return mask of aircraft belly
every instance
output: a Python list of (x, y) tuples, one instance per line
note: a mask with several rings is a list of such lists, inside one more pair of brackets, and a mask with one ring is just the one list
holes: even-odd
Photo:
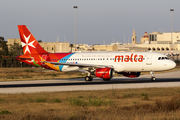
[(70, 72), (73, 71), (71, 72), (78, 71), (79, 67), (77, 66), (71, 66), (63, 65), (62, 70), (60, 71), (65, 72)]
[(145, 70), (145, 64), (143, 63), (137, 63), (139, 64), (135, 63), (129, 63), (124, 65), (125, 69), (125, 71), (130, 72), (140, 72)]

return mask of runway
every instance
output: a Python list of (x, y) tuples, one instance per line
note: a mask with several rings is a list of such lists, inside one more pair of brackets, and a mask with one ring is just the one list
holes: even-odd
[(138, 78), (117, 77), (115, 77), (110, 81), (106, 82), (99, 78), (94, 78), (93, 82), (88, 82), (84, 81), (84, 78), (72, 79), (67, 79), (47, 80), (41, 80), (21, 81), (1, 82), (0, 83), (0, 93), (7, 93), (5, 94), (12, 93), (24, 93), (43, 92), (47, 92), (64, 91), (68, 91), (87, 90), (98, 90), (117, 89), (122, 89), (141, 88), (161, 87), (180, 87), (180, 71), (174, 71), (176, 72), (163, 73), (159, 74), (155, 74), (155, 77), (158, 79), (154, 82), (150, 81), (150, 75), (142, 75)]

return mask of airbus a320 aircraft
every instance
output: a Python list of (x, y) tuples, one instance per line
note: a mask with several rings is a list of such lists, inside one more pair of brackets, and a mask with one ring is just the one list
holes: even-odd
[(174, 61), (170, 60), (164, 55), (159, 53), (147, 52), (117, 52), (95, 53), (49, 53), (43, 49), (25, 25), (18, 25), (19, 32), (21, 40), (24, 55), (16, 56), (16, 60), (30, 64), (38, 67), (42, 67), (48, 69), (65, 72), (79, 72), (88, 73), (88, 76), (85, 77), (85, 81), (92, 81), (93, 79), (92, 75), (96, 75), (94, 76), (101, 78), (105, 81), (109, 81), (114, 75), (114, 73), (121, 74), (124, 76), (133, 78), (135, 77), (139, 77), (141, 72), (148, 71), (150, 72), (152, 81), (155, 81), (156, 79), (154, 76), (154, 72), (157, 71), (162, 71), (171, 69), (175, 67), (176, 65)]

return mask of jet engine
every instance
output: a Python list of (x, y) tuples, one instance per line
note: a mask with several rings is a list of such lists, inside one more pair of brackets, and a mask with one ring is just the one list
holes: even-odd
[(141, 73), (142, 72), (123, 72), (122, 74), (124, 75), (122, 76), (134, 78), (135, 77), (139, 77)]
[(114, 69), (112, 68), (97, 68), (95, 72), (96, 77), (97, 77), (105, 79), (111, 79), (114, 75)]

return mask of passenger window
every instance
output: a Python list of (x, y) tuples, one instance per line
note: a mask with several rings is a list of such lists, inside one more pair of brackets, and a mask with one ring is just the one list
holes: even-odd
[(161, 60), (161, 57), (159, 57), (158, 60)]

